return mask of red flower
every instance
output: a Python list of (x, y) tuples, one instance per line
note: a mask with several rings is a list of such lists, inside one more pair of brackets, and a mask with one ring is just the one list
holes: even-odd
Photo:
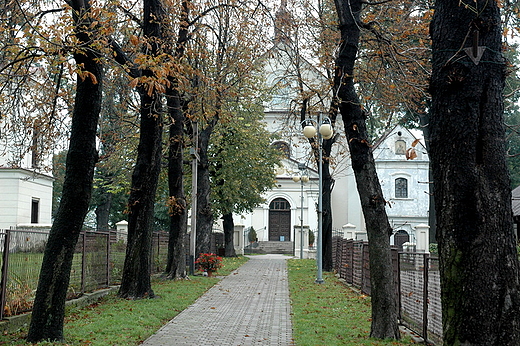
[(209, 253), (201, 253), (198, 259), (194, 262), (198, 265), (198, 269), (201, 271), (209, 271), (214, 272), (218, 270), (218, 269), (222, 267), (222, 257), (215, 255), (217, 254)]

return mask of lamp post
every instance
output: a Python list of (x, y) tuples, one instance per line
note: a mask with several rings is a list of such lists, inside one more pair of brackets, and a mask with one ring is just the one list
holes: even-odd
[[(318, 209), (318, 226), (317, 249), (317, 277), (315, 282), (319, 284), (323, 283), (323, 262), (322, 245), (323, 223), (323, 182), (322, 178), (323, 174), (323, 165), (322, 140), (332, 138), (333, 134), (333, 130), (331, 122), (327, 116), (324, 120), (322, 113), (320, 113), (318, 123), (311, 119), (306, 119), (301, 123), (305, 125), (303, 131), (304, 136), (310, 139), (317, 136), (317, 144), (319, 156), (318, 164), (319, 180)], [(319, 126), (319, 130), (315, 129), (318, 124)]]
[(303, 163), (298, 163), (298, 168), (300, 171), (300, 175), (298, 176), (293, 177), (293, 181), (296, 182), (300, 182), (301, 187), (300, 196), (301, 201), (300, 220), (300, 259), (303, 259), (303, 251), (304, 237), (303, 224), (304, 226), (303, 217), (303, 208), (304, 200), (303, 189), (303, 185), (309, 181), (309, 177), (302, 174), (306, 168), (306, 165)]
[(192, 158), (192, 195), (191, 218), (191, 224), (190, 247), (190, 258), (189, 267), (190, 275), (194, 275), (195, 271), (196, 249), (196, 235), (197, 229), (196, 225), (197, 215), (197, 194), (198, 182), (197, 178), (198, 172), (198, 163), (200, 159), (198, 152), (198, 126), (197, 122), (193, 122), (193, 126), (194, 140), (193, 138), (194, 146), (190, 150), (190, 154)]

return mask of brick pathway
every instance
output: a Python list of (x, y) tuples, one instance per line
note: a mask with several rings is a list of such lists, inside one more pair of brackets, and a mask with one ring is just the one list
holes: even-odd
[(235, 346), (258, 345), (292, 345), (292, 327), (290, 315), (291, 311), (289, 298), (286, 262), (287, 256), (279, 255), (260, 255), (251, 257), (249, 261), (233, 273), (226, 277), (190, 306), (143, 343), (144, 346), (182, 346), (186, 345), (195, 346)]

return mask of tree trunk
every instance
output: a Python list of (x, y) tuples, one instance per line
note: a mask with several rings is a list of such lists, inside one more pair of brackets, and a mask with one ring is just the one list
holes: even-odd
[(332, 207), (331, 198), (333, 179), (330, 173), (330, 162), (329, 158), (331, 154), (333, 139), (323, 140), (322, 148), (323, 152), (322, 182), (322, 208), (323, 212), (322, 217), (322, 264), (323, 270), (329, 272), (333, 270), (332, 251)]
[(196, 245), (196, 258), (201, 253), (209, 253), (211, 250), (211, 237), (214, 219), (210, 198), (211, 187), (210, 182), (210, 175), (208, 153), (209, 140), (217, 120), (215, 117), (204, 129), (199, 136), (199, 155), (200, 159), (198, 165), (197, 207), (197, 222)]
[[(159, 175), (161, 167), (162, 133), (162, 111), (161, 96), (156, 89), (151, 92), (144, 86), (139, 89), (141, 98), (140, 121), (140, 136), (136, 164), (132, 176), (132, 181), (128, 207), (128, 236), (126, 254), (119, 296), (128, 299), (137, 299), (149, 297), (154, 297), (150, 279), (151, 271), (152, 236), (155, 198)], [(164, 15), (162, 5), (159, 0), (144, 0), (144, 10), (143, 31), (145, 37), (149, 40), (148, 44), (151, 48), (148, 53), (152, 56), (158, 55), (161, 51), (162, 37), (161, 26)], [(155, 74), (149, 70), (143, 70), (143, 76), (147, 76), (153, 80)]]
[(128, 299), (153, 298), (154, 294), (151, 285), (150, 277), (151, 273), (152, 240), (155, 197), (160, 169), (161, 153), (162, 119), (161, 113), (160, 97), (155, 92), (151, 98), (146, 94), (141, 96), (142, 107), (141, 111), (140, 136), (137, 161), (132, 176), (131, 190), (128, 205), (128, 234), (126, 254), (119, 296)]
[(222, 216), (223, 222), (224, 235), (225, 249), (225, 257), (236, 257), (236, 254), (234, 246), (234, 222), (232, 213), (228, 213)]
[[(167, 90), (167, 98), (168, 112), (170, 116), (169, 146), (168, 169), (168, 179), (170, 199), (170, 224), (168, 250), (168, 254), (165, 275), (171, 279), (181, 279), (187, 277), (186, 268), (186, 256), (187, 220), (188, 216), (186, 199), (184, 187), (184, 157), (183, 153), (185, 148), (184, 135), (184, 125), (186, 120), (184, 110), (186, 103), (181, 101), (182, 100), (178, 86), (178, 80), (174, 77), (170, 78), (171, 85)], [(189, 35), (188, 31), (189, 13), (189, 1), (182, 1), (181, 24), (178, 35), (175, 50), (175, 57), (180, 60), (184, 56), (185, 48), (185, 44), (188, 40)]]
[(101, 195), (100, 201), (96, 207), (95, 211), (96, 217), (96, 230), (99, 232), (109, 232), (109, 219), (112, 201), (112, 193), (106, 192)]
[(183, 120), (176, 116), (170, 126), (170, 137), (168, 167), (168, 174), (170, 201), (170, 225), (167, 262), (165, 274), (168, 278), (175, 279), (186, 278), (186, 244), (185, 244), (187, 232), (187, 204), (184, 192), (183, 177), (183, 152), (184, 148), (183, 133), (183, 122), (177, 120)]
[[(430, 157), (434, 180), (440, 262), (444, 339), (444, 345), (520, 345), (520, 322), (519, 267), (512, 222), (511, 195), (507, 168), (502, 95), (506, 73), (506, 63), (501, 53), (501, 17), (497, 2), (479, 0), (468, 5), (458, 2), (437, 0), (431, 26), (433, 69), (431, 83), (432, 105), (430, 122), (431, 144)], [(477, 66), (470, 57), (479, 50), (482, 46), (483, 54)]]
[(187, 232), (187, 204), (184, 190), (183, 177), (184, 179), (183, 166), (184, 136), (184, 122), (185, 118), (180, 100), (180, 96), (177, 89), (170, 89), (168, 92), (168, 107), (171, 120), (169, 137), (168, 178), (170, 199), (169, 203), (170, 207), (170, 225), (167, 262), (165, 273), (169, 279), (179, 279), (187, 277), (186, 268), (186, 244), (185, 244)]
[[(77, 66), (83, 66), (81, 70), (90, 72), (93, 77), (82, 78), (78, 76), (71, 129), (69, 149), (67, 154), (66, 169), (62, 195), (57, 214), (50, 232), (43, 259), (27, 340), (31, 342), (46, 340), (58, 341), (63, 339), (63, 324), (66, 296), (69, 284), (70, 274), (75, 247), (88, 209), (92, 191), (94, 168), (97, 160), (96, 141), (96, 131), (101, 108), (103, 68), (94, 50), (87, 49), (74, 55)], [(83, 20), (90, 18), (88, 1), (82, 2), (84, 8), (74, 1), (72, 3), (76, 28), (76, 37), (87, 46), (91, 40), (89, 33), (81, 31), (90, 28), (89, 24), (81, 26)]]
[(362, 0), (336, 0), (336, 8), (339, 18), (341, 34), (341, 41), (337, 59), (334, 85), (337, 97), (336, 101), (341, 113), (349, 146), (354, 174), (368, 233), (371, 279), (372, 319), (370, 337), (400, 339), (397, 316), (397, 307), (389, 238), (392, 232), (386, 215), (385, 202), (375, 167), (375, 163), (369, 143), (365, 119), (367, 115), (362, 109), (356, 91), (353, 76), (359, 41), (361, 23), (359, 18), (362, 7)]

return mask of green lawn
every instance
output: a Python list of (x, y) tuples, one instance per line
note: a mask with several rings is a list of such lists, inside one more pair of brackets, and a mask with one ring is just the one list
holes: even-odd
[(390, 340), (384, 341), (369, 338), (371, 309), (369, 296), (360, 295), (344, 285), (331, 273), (324, 273), (324, 284), (315, 284), (316, 272), (315, 260), (288, 260), (289, 273), (289, 283), (293, 314), (293, 337), (297, 346), (322, 346), (345, 345), (410, 345), (414, 344), (409, 337), (399, 342)]
[[(102, 346), (111, 345), (125, 346), (138, 345), (181, 311), (190, 305), (220, 279), (198, 276), (186, 280), (174, 281), (157, 279), (153, 281), (152, 287), (158, 298), (133, 301), (120, 299), (113, 294), (102, 299), (97, 303), (84, 308), (67, 308), (64, 330), (67, 345), (73, 346), (96, 345)], [(218, 275), (227, 275), (247, 261), (246, 256), (236, 258), (224, 258), (224, 267), (219, 270)], [(28, 330), (21, 330), (17, 333), (0, 336), (0, 345), (29, 345), (22, 340)], [(49, 343), (45, 342), (38, 345), (64, 345), (59, 343)]]
[[(130, 346), (138, 345), (181, 311), (191, 304), (208, 289), (218, 282), (218, 278), (196, 276), (189, 280), (175, 281), (153, 280), (153, 290), (160, 298), (135, 301), (122, 300), (112, 295), (104, 298), (99, 302), (85, 308), (72, 308), (67, 310), (65, 325), (66, 345), (74, 346), (95, 345), (103, 346), (107, 345)], [(370, 326), (370, 297), (359, 295), (343, 285), (331, 273), (324, 273), (325, 283), (320, 285), (314, 283), (316, 271), (314, 260), (289, 260), (289, 282), (293, 312), (293, 333), (296, 346), (373, 345), (412, 345), (410, 340), (398, 342), (392, 341), (382, 341), (368, 338)], [(28, 345), (23, 339), (26, 329), (17, 333), (0, 336), (0, 345)], [(247, 261), (247, 258), (241, 257), (236, 259), (224, 258), (224, 267), (219, 271), (219, 275), (227, 275)], [(56, 345), (51, 343), (40, 343), (40, 345)]]

